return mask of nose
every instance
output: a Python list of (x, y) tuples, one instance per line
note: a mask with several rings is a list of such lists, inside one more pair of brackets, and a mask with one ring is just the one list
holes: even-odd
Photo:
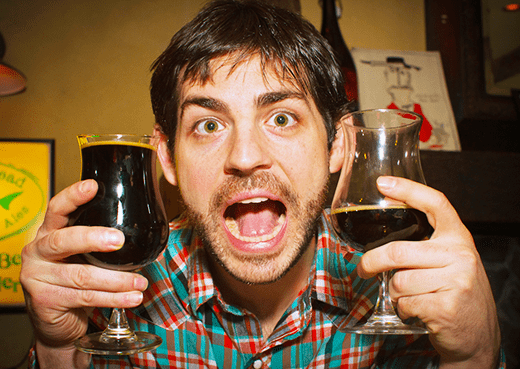
[(260, 129), (254, 126), (245, 127), (236, 129), (230, 140), (229, 150), (225, 166), (225, 173), (241, 176), (246, 176), (251, 174), (258, 170), (270, 168), (272, 164), (271, 155), (267, 141)]

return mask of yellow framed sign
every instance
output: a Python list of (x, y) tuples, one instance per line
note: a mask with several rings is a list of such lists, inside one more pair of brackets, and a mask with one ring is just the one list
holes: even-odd
[(24, 307), (23, 292), (19, 280), (21, 264), (21, 249), (35, 237), (37, 230), (41, 224), (49, 201), (54, 192), (54, 140), (0, 139), (0, 308), (11, 308), (16, 309)]

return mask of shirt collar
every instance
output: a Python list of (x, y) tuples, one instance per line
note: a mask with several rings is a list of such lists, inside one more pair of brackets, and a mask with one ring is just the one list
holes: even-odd
[(338, 238), (331, 225), (329, 211), (324, 211), (318, 224), (316, 248), (314, 280), (312, 284), (312, 298), (329, 305), (348, 311), (353, 297), (352, 284), (352, 275), (355, 274), (355, 269), (359, 259), (359, 254), (357, 253), (343, 241)]
[(212, 298), (217, 296), (218, 292), (210, 272), (206, 252), (199, 237), (194, 237), (192, 244), (190, 246), (192, 249), (190, 258), (188, 262), (189, 277), (188, 282), (189, 304), (194, 314), (198, 310), (200, 306), (208, 302)]

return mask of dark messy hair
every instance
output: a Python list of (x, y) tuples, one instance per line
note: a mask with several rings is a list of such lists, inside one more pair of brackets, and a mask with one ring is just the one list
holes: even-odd
[(153, 112), (164, 134), (169, 137), (170, 149), (173, 150), (177, 125), (177, 111), (179, 107), (179, 93), (181, 85), (188, 80), (203, 83), (211, 79), (210, 62), (218, 57), (233, 56), (235, 65), (255, 55), (259, 55), (263, 70), (273, 71), (283, 80), (289, 80), (312, 97), (325, 122), (327, 133), (329, 150), (336, 134), (335, 124), (349, 109), (349, 102), (344, 89), (344, 78), (330, 46), (313, 25), (295, 13), (257, 1), (249, 0), (218, 0), (208, 3), (195, 18), (174, 35), (168, 47), (152, 65), (151, 96)]

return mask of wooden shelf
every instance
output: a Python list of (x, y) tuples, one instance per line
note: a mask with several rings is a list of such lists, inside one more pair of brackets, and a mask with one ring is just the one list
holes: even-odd
[[(520, 236), (520, 153), (514, 152), (465, 151), (457, 152), (435, 151), (421, 151), (421, 161), (427, 184), (431, 187), (443, 192), (450, 201), (469, 230), (474, 234)], [(332, 176), (327, 203), (329, 207), (338, 178), (337, 174)]]
[(471, 151), (452, 152), (422, 151), (421, 158), (423, 169), (428, 185), (444, 193), (458, 212), (463, 221), (473, 233), (520, 235), (520, 153), (506, 152)]

